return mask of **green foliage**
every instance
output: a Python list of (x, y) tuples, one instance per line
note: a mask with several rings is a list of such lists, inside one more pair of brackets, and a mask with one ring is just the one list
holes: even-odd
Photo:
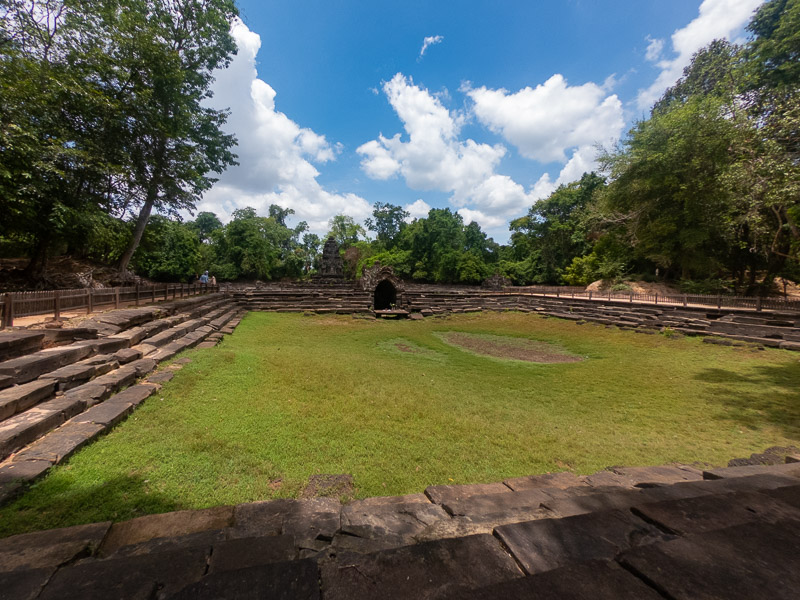
[[(190, 351), (192, 360), (122, 423), (57, 466), (19, 498), (0, 507), (0, 535), (109, 520), (122, 521), (145, 514), (298, 496), (312, 473), (352, 473), (360, 496), (415, 494), (430, 485), (489, 482), (563, 469), (565, 464), (577, 474), (590, 474), (611, 464), (653, 464), (706, 462), (718, 465), (766, 446), (796, 444), (800, 419), (800, 364), (793, 352), (770, 349), (764, 353), (704, 344), (698, 338), (668, 339), (519, 313), (489, 313), (386, 324), (335, 316), (316, 317), (271, 313), (250, 313), (222, 346)], [(587, 359), (578, 363), (542, 365), (490, 359), (444, 343), (439, 336), (450, 332), (555, 344)], [(390, 374), (391, 385), (369, 384), (365, 384), (365, 364), (372, 373)], [(398, 350), (400, 344), (419, 353)]]
[(168, 219), (157, 214), (152, 219), (134, 256), (132, 262), (136, 271), (158, 281), (179, 282), (187, 282), (193, 274), (201, 271), (201, 243), (193, 229), (183, 224)]
[(340, 249), (345, 250), (349, 247), (366, 238), (366, 232), (362, 226), (356, 223), (352, 217), (340, 214), (332, 217), (328, 223), (329, 231), (326, 237), (332, 236), (340, 246)]
[(376, 232), (377, 236), (377, 240), (383, 247), (388, 249), (392, 247), (396, 239), (406, 225), (406, 220), (410, 216), (408, 212), (397, 206), (387, 203), (376, 202), (374, 205), (373, 218), (369, 218), (364, 221), (369, 230)]

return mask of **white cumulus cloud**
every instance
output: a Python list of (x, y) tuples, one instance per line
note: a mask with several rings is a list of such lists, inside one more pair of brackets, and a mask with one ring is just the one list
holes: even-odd
[(660, 58), (663, 51), (664, 43), (665, 43), (663, 39), (653, 38), (648, 35), (645, 39), (648, 41), (645, 57), (647, 61), (654, 62)]
[(408, 221), (415, 219), (428, 217), (427, 216), (432, 207), (423, 200), (418, 198), (415, 202), (405, 205), (404, 210), (409, 213)]
[[(495, 227), (524, 212), (538, 197), (531, 194), (540, 192), (541, 188), (527, 190), (507, 176), (494, 172), (507, 151), (503, 144), (492, 145), (479, 143), (471, 139), (461, 140), (458, 135), (465, 120), (464, 114), (451, 113), (434, 94), (414, 84), (412, 80), (399, 73), (383, 84), (383, 90), (404, 127), (407, 140), (399, 133), (389, 138), (382, 135), (360, 146), (356, 151), (362, 156), (361, 167), (370, 178), (382, 180), (400, 176), (410, 188), (417, 190), (434, 190), (451, 193), (450, 201), (454, 206), (475, 211), (475, 215), (483, 215), (482, 226)], [(411, 207), (429, 210), (429, 206), (419, 199)]]
[(526, 87), (513, 94), (504, 89), (489, 89), (485, 87), (469, 89), (467, 93), (474, 103), (474, 112), (479, 121), (517, 147), (523, 156), (544, 163), (569, 161), (567, 153), (618, 138), (624, 124), (622, 104), (616, 95), (607, 96), (604, 87), (591, 82), (578, 86), (569, 86), (563, 75), (555, 74), (544, 83), (533, 88)]
[(444, 39), (444, 37), (440, 35), (433, 36), (428, 36), (424, 38), (423, 43), (417, 60), (421, 60), (425, 53), (428, 48), (433, 45), (441, 43)]
[[(686, 26), (675, 31), (671, 37), (672, 49), (676, 56), (671, 59), (658, 61), (657, 65), (661, 70), (655, 81), (648, 88), (638, 91), (637, 104), (640, 110), (647, 110), (654, 104), (667, 88), (674, 84), (681, 75), (683, 70), (690, 62), (693, 54), (714, 40), (728, 38), (747, 24), (756, 9), (762, 4), (765, 0), (704, 0), (699, 8), (699, 15)], [(653, 43), (657, 40), (651, 40), (646, 53), (646, 58), (652, 61), (653, 51)]]
[(213, 87), (214, 97), (208, 104), (216, 108), (229, 108), (231, 112), (224, 129), (236, 135), (239, 143), (235, 150), (240, 164), (230, 168), (220, 175), (219, 180), (198, 205), (198, 210), (214, 212), (225, 221), (234, 210), (248, 206), (255, 208), (259, 214), (266, 215), (270, 203), (293, 209), (297, 220), (306, 220), (313, 231), (326, 232), (328, 219), (335, 214), (345, 213), (359, 220), (371, 215), (371, 207), (364, 199), (354, 194), (344, 194), (324, 189), (317, 180), (319, 172), (314, 165), (334, 160), (341, 151), (341, 145), (329, 143), (324, 136), (300, 126), (276, 108), (276, 90), (257, 76), (255, 61), (261, 42), (259, 35), (249, 30), (243, 22), (236, 20), (231, 29), (238, 46), (238, 52), (227, 69), (217, 71)]

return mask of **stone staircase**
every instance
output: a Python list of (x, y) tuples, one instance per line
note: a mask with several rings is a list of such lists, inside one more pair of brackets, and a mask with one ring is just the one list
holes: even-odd
[(795, 598), (800, 585), (800, 462), (769, 466), (745, 466), (702, 471), (686, 465), (611, 469), (586, 476), (558, 473), (511, 479), (495, 484), (431, 486), (423, 494), (365, 499), (342, 505), (337, 498), (285, 499), (146, 516), (120, 523), (107, 522), (13, 536), (0, 542), (0, 596), (7, 598), (158, 598), (193, 599), (228, 598), (344, 599), (361, 598), (537, 598), (655, 599), (674, 598)]
[(151, 307), (110, 311), (85, 320), (76, 328), (56, 330), (21, 330), (0, 333), (0, 503), (9, 499), (38, 477), (123, 419), (159, 388), (158, 375), (143, 381), (159, 364), (187, 348), (214, 345), (239, 323), (243, 310), (222, 294), (210, 294)]
[(350, 282), (323, 284), (295, 284), (273, 285), (236, 291), (233, 294), (234, 300), (247, 310), (285, 312), (314, 312), (319, 314), (332, 313), (344, 314), (363, 313), (371, 313), (372, 294), (355, 287)]

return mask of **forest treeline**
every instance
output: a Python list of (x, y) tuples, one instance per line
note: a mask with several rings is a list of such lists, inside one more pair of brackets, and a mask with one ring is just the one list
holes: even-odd
[[(5, 0), (7, 15), (0, 37), (0, 254), (29, 256), (33, 273), (51, 255), (65, 253), (130, 267), (138, 274), (160, 280), (183, 281), (206, 268), (220, 280), (297, 278), (312, 275), (324, 240), (309, 231), (306, 223), (287, 225), (293, 211), (274, 205), (262, 216), (251, 208), (236, 210), (226, 225), (213, 213), (201, 212), (192, 220), (180, 221), (177, 211), (191, 209), (213, 182), (212, 176), (235, 162), (235, 140), (220, 131), (226, 115), (203, 107), (213, 69), (226, 64), (235, 48), (226, 26), (237, 9), (225, 0), (147, 0), (48, 2)], [(428, 282), (476, 284), (497, 272), (517, 284), (587, 284), (599, 278), (619, 283), (628, 278), (675, 281), (689, 292), (767, 292), (777, 276), (800, 281), (800, 0), (769, 0), (758, 9), (748, 26), (749, 40), (742, 46), (719, 40), (697, 52), (681, 77), (615, 147), (599, 149), (598, 170), (559, 188), (510, 223), (510, 243), (501, 245), (450, 209), (432, 209), (426, 217), (412, 220), (401, 206), (379, 202), (362, 226), (345, 214), (329, 221), (329, 232), (340, 244), (348, 276), (357, 277), (363, 266), (379, 261), (404, 278)], [(33, 6), (65, 9), (55, 18), (35, 19), (24, 11)]]

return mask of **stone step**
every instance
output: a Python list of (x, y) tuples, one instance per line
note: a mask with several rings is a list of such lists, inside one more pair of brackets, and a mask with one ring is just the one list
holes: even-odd
[(44, 341), (45, 335), (43, 331), (0, 331), (0, 361), (4, 361), (37, 351), (41, 349)]
[[(68, 419), (82, 412), (91, 406), (106, 399), (114, 393), (155, 369), (155, 361), (146, 358), (135, 361), (99, 376), (80, 386), (71, 389), (62, 396), (38, 404), (0, 423), (0, 460), (30, 444)], [(53, 380), (44, 380), (54, 386), (58, 383)]]

